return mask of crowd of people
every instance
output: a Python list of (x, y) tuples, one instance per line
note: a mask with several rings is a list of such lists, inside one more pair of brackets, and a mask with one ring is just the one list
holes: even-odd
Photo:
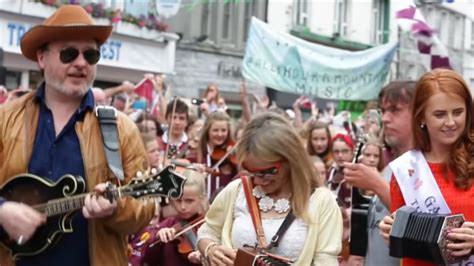
[[(257, 103), (252, 107), (245, 81), (240, 84), (242, 117), (231, 117), (224, 98), (216, 84), (209, 84), (201, 99), (175, 98), (163, 75), (147, 74), (138, 85), (127, 81), (113, 88), (93, 88), (101, 46), (111, 34), (112, 27), (95, 25), (82, 7), (74, 5), (64, 5), (40, 25), (30, 29), (20, 42), (23, 55), (37, 64), (45, 81), (35, 90), (9, 90), (0, 86), (0, 188), (0, 258), (0, 265), (62, 265), (67, 261), (68, 265), (199, 265), (239, 265), (246, 251), (297, 265), (399, 265), (401, 260), (389, 256), (390, 233), (399, 207), (409, 205), (424, 213), (444, 214), (462, 213), (466, 220), (461, 227), (449, 229), (447, 249), (450, 255), (474, 263), (474, 207), (472, 202), (474, 173), (474, 131), (473, 100), (468, 86), (454, 70), (436, 69), (428, 72), (417, 81), (393, 81), (381, 89), (378, 101), (371, 101), (359, 118), (352, 118), (349, 111), (336, 112), (334, 107), (321, 109), (314, 100), (301, 96), (295, 101), (291, 111), (279, 108), (266, 96), (256, 97)], [(140, 172), (163, 169), (174, 164), (175, 171), (186, 178), (180, 198), (159, 197), (151, 201), (128, 197), (110, 198), (110, 182), (119, 187), (127, 184)], [(74, 197), (69, 186), (53, 193), (46, 189), (62, 185), (66, 175), (76, 176), (75, 187), (83, 183), (86, 194), (75, 211), (59, 218), (33, 206), (57, 198)], [(351, 218), (354, 188), (370, 201), (367, 211), (367, 226), (362, 230), (367, 239), (366, 254), (350, 255)], [(97, 106), (113, 107), (118, 138), (109, 145), (116, 148), (123, 178), (111, 164), (101, 123), (95, 115)], [(137, 90), (145, 81), (152, 86), (152, 98), (146, 97)], [(403, 265), (434, 265), (410, 258), (402, 258)], [(303, 115), (302, 108), (310, 110), (309, 118)], [(436, 198), (427, 205), (427, 195)], [(42, 246), (38, 243), (41, 238), (48, 242)]]

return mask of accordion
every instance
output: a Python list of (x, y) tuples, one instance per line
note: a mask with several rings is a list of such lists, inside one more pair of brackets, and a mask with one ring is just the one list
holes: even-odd
[(236, 257), (234, 264), (236, 266), (285, 266), (290, 265), (294, 262), (287, 258), (272, 254), (261, 249), (252, 247), (245, 247), (241, 249), (238, 249)]
[(451, 241), (446, 238), (449, 228), (460, 228), (464, 221), (464, 217), (462, 214), (452, 215), (447, 215), (423, 213), (417, 213), (415, 209), (411, 207), (405, 206), (397, 210), (395, 218), (390, 235), (389, 248), (390, 256), (400, 258), (406, 257), (416, 259), (428, 261), (438, 264), (450, 264), (462, 261), (465, 257), (454, 257), (448, 254), (447, 245)]

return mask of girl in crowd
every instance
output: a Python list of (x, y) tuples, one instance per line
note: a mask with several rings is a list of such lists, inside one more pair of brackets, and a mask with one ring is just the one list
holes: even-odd
[[(133, 266), (146, 264), (147, 265), (174, 266), (178, 265), (183, 266), (200, 264), (201, 258), (199, 251), (196, 251), (195, 242), (197, 229), (203, 221), (205, 213), (208, 208), (207, 197), (205, 191), (205, 184), (204, 177), (196, 171), (186, 170), (181, 174), (186, 177), (186, 181), (184, 185), (182, 198), (171, 200), (171, 205), (177, 213), (177, 217), (171, 217), (166, 219), (161, 222), (151, 230), (147, 230), (135, 235), (132, 244), (132, 248), (136, 250), (131, 257), (131, 263)], [(185, 234), (183, 234), (175, 242), (175, 235), (191, 225), (197, 225)], [(189, 251), (186, 245), (191, 243)]]
[[(414, 142), (414, 149), (402, 155), (390, 164), (393, 173), (391, 183), (391, 208), (392, 212), (405, 205), (409, 205), (425, 213), (453, 214), (462, 213), (466, 221), (460, 228), (451, 229), (447, 236), (452, 242), (447, 245), (450, 255), (458, 257), (472, 254), (474, 245), (474, 204), (472, 200), (474, 196), (474, 190), (472, 186), (474, 179), (474, 130), (472, 122), (472, 97), (466, 84), (462, 77), (453, 71), (445, 69), (436, 69), (424, 74), (417, 83), (413, 104), (413, 118), (412, 123)], [(386, 216), (380, 224), (381, 235), (388, 239), (393, 220), (392, 216)], [(408, 258), (403, 258), (403, 265), (435, 265), (429, 263)], [(423, 185), (415, 188), (408, 185), (407, 180), (412, 180), (417, 177)], [(435, 204), (420, 204), (426, 201), (424, 194), (435, 198)], [(463, 262), (464, 266), (467, 261), (474, 262), (474, 257), (472, 256)], [(412, 202), (421, 202), (413, 206)]]
[(224, 98), (220, 96), (220, 94), (219, 90), (217, 86), (213, 84), (209, 84), (204, 94), (204, 98), (203, 101), (204, 101), (200, 106), (200, 110), (203, 111), (204, 115), (206, 116), (216, 111), (221, 110), (219, 111), (224, 111), (227, 109)]
[(370, 134), (367, 140), (362, 149), (361, 154), (360, 163), (364, 164), (368, 166), (375, 167), (380, 172), (382, 171), (384, 166), (384, 162), (382, 157), (383, 149), (383, 145), (380, 140), (376, 137), (371, 135)]
[(153, 168), (159, 169), (160, 165), (160, 153), (158, 145), (158, 141), (156, 137), (157, 136), (147, 135), (142, 135), (142, 139), (145, 146), (146, 151), (147, 155), (147, 159), (150, 167)]
[(338, 202), (341, 207), (348, 208), (350, 205), (350, 187), (344, 180), (343, 168), (345, 162), (351, 162), (353, 158), (354, 154), (354, 144), (350, 136), (339, 133), (334, 136), (331, 141), (331, 151), (333, 155), (334, 161), (332, 166), (328, 171), (328, 185), (330, 190), (337, 196)]
[[(231, 150), (235, 144), (232, 138), (230, 117), (225, 112), (217, 111), (208, 116), (202, 129), (198, 147), (198, 163), (195, 167), (201, 172), (207, 172)], [(233, 152), (228, 158), (223, 161), (218, 168), (218, 172), (211, 172), (210, 177), (208, 180), (207, 189), (209, 195), (213, 195), (216, 190), (227, 185), (237, 173), (237, 166), (235, 160), (235, 155)]]
[[(198, 248), (211, 265), (232, 265), (236, 257), (236, 250), (247, 244), (252, 246), (257, 242), (269, 242), (290, 211), (295, 217), (285, 233), (279, 236), (280, 241), (278, 246), (270, 249), (270, 252), (296, 260), (296, 265), (337, 265), (337, 256), (341, 249), (342, 221), (340, 210), (330, 192), (319, 183), (310, 158), (306, 153), (300, 153), (304, 148), (303, 143), (294, 129), (284, 117), (274, 113), (268, 112), (258, 115), (246, 126), (237, 147), (238, 162), (245, 171), (241, 174), (247, 177), (247, 182), (242, 183), (244, 179), (235, 180), (223, 189), (214, 200), (206, 216), (206, 221), (198, 232)], [(264, 238), (260, 233), (258, 239), (252, 220), (252, 215), (257, 215), (261, 217)], [(257, 202), (251, 210), (253, 214), (250, 213), (246, 197)], [(244, 186), (249, 189), (244, 193)]]
[(328, 167), (331, 162), (332, 156), (330, 151), (330, 147), (329, 143), (331, 139), (330, 129), (327, 124), (317, 121), (316, 121), (310, 125), (308, 132), (307, 144), (306, 147), (309, 155), (318, 155)]

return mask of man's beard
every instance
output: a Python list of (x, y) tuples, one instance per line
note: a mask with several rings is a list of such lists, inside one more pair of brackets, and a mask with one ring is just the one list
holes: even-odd
[(90, 87), (92, 87), (93, 81), (87, 82), (87, 84), (81, 88), (78, 92), (69, 90), (64, 84), (58, 81), (54, 78), (49, 76), (45, 73), (45, 78), (46, 82), (50, 87), (55, 89), (57, 91), (65, 95), (81, 98), (85, 95)]
[(394, 154), (397, 156), (401, 155), (401, 154), (406, 151), (403, 149), (407, 148), (403, 146), (403, 141), (400, 139), (396, 137), (390, 136), (385, 136), (384, 141), (385, 139), (386, 144), (390, 147)]

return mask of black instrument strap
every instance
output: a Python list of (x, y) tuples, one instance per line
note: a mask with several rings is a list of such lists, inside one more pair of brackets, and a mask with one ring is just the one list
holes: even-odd
[(290, 210), (290, 211), (285, 218), (283, 222), (276, 233), (272, 238), (270, 244), (264, 249), (268, 250), (272, 249), (274, 247), (278, 247), (278, 245), (280, 241), (281, 238), (287, 230), (295, 218), (295, 217), (292, 210)]
[(121, 157), (120, 152), (120, 144), (118, 136), (117, 121), (117, 112), (115, 108), (108, 106), (96, 106), (95, 113), (98, 118), (102, 135), (103, 142), (104, 144), (104, 148), (109, 167), (113, 173), (120, 181), (124, 181), (124, 175)]

